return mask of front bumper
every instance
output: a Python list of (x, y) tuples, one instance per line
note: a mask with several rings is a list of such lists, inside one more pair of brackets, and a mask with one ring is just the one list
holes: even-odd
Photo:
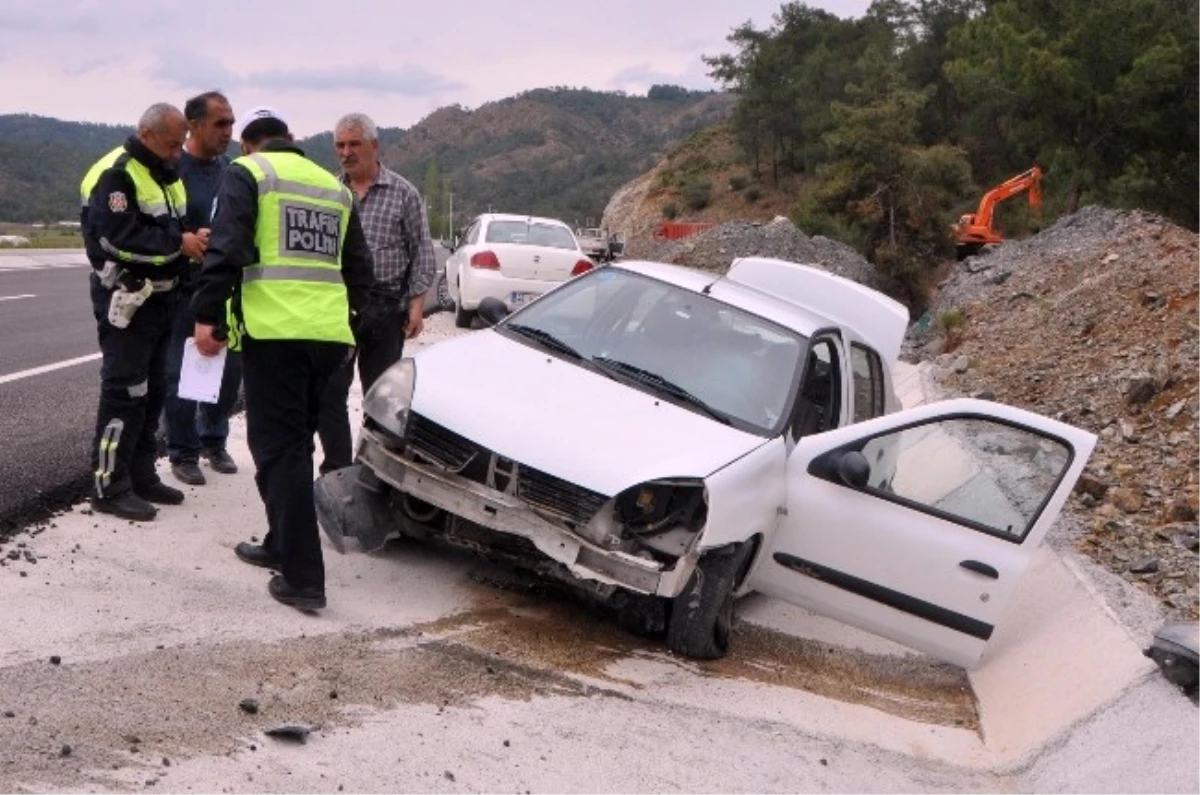
[(696, 553), (682, 555), (670, 569), (663, 569), (659, 564), (621, 552), (603, 549), (538, 515), (518, 498), (438, 468), (405, 459), (387, 448), (377, 433), (364, 426), (359, 437), (356, 459), (373, 472), (377, 478), (399, 491), (486, 529), (528, 539), (542, 555), (562, 565), (575, 578), (616, 586), (643, 594), (672, 597), (682, 592), (696, 565)]

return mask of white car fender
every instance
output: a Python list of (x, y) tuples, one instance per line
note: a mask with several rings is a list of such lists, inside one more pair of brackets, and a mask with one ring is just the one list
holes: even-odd
[(778, 436), (718, 470), (705, 479), (708, 501), (708, 513), (706, 525), (696, 543), (696, 548), (701, 551), (748, 540), (756, 536), (768, 537), (777, 527), (786, 502), (786, 477), (787, 451), (783, 436)]

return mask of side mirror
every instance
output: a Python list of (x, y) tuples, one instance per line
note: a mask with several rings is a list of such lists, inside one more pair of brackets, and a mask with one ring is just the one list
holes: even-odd
[(486, 297), (481, 300), (477, 310), (478, 317), (488, 326), (493, 326), (505, 319), (510, 313), (510, 311), (504, 302), (494, 297)]
[(836, 473), (843, 483), (854, 488), (863, 488), (868, 484), (870, 473), (870, 465), (866, 457), (859, 451), (849, 450), (839, 456), (836, 465)]

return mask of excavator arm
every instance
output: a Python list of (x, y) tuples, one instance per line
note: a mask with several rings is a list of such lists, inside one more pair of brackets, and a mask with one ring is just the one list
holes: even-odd
[(953, 229), (959, 260), (978, 252), (984, 245), (1002, 242), (1003, 238), (993, 227), (996, 204), (1028, 191), (1030, 206), (1036, 209), (1041, 205), (1041, 180), (1043, 172), (1036, 165), (1030, 169), (1009, 179), (988, 191), (982, 198), (976, 213), (964, 215)]

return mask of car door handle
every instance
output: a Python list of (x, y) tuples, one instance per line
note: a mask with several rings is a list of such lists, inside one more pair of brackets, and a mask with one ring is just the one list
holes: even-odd
[(984, 563), (972, 560), (963, 560), (959, 565), (964, 568), (992, 579), (999, 579), (999, 572), (993, 567)]

